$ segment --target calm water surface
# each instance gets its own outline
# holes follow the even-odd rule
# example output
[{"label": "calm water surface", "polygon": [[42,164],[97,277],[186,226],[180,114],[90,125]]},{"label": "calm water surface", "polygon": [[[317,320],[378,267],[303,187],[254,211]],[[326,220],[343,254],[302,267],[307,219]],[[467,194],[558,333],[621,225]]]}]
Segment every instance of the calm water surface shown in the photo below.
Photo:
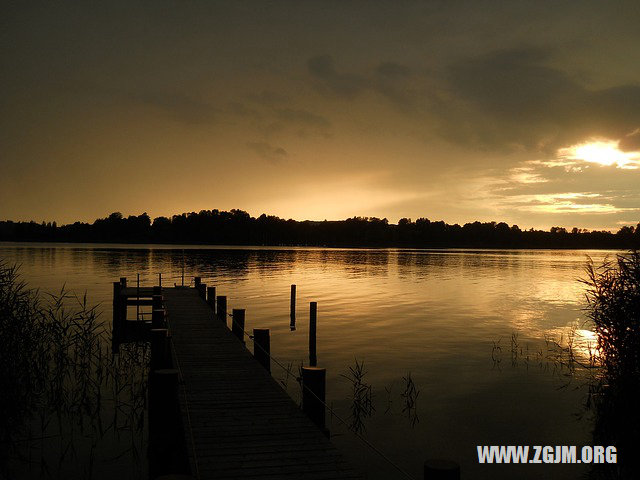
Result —
[{"label": "calm water surface", "polygon": [[[112,282],[125,275],[133,285],[138,273],[144,285],[156,284],[159,272],[163,274],[163,286],[181,283],[183,264],[187,284],[196,274],[228,298],[229,308],[246,308],[248,330],[255,327],[271,328],[272,355],[295,371],[301,363],[308,364],[307,340],[308,302],[318,301],[318,364],[328,369],[327,399],[340,417],[349,419],[353,386],[343,376],[356,360],[365,362],[365,381],[372,386],[374,415],[364,419],[364,436],[391,460],[414,477],[420,479],[423,459],[438,456],[460,462],[464,478],[552,478],[579,478],[587,472],[587,467],[562,465],[478,466],[475,445],[591,445],[592,417],[583,414],[587,380],[580,375],[567,376],[561,367],[547,358],[545,338],[564,342],[574,331],[577,354],[588,360],[588,346],[594,342],[583,313],[585,288],[577,280],[583,276],[587,254],[597,262],[617,252],[606,251],[456,250],[361,250],[300,248],[171,247],[118,245],[0,244],[0,257],[21,265],[21,272],[30,285],[51,293],[65,287],[100,304],[103,321],[110,322]],[[371,478],[402,478],[401,474],[333,418],[330,423],[334,442]],[[289,321],[289,286],[297,283],[297,329],[291,332]],[[414,407],[407,409],[406,387],[409,374],[418,392]],[[519,357],[512,362],[512,333],[517,335]],[[288,380],[288,389],[295,400],[300,396],[294,381]],[[286,374],[274,364],[274,377],[285,380]]]}]

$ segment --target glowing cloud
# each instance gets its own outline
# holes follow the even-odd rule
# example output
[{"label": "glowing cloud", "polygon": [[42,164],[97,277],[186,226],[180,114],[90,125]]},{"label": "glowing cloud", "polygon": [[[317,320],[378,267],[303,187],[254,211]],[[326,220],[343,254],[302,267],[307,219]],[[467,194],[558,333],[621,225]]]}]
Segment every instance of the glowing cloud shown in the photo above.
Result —
[{"label": "glowing cloud", "polygon": [[602,199],[602,195],[595,193],[580,193],[568,192],[568,193],[517,195],[510,198],[509,205],[525,211],[540,213],[545,213],[602,214],[616,213],[625,210],[617,207],[609,203],[601,203],[593,200],[598,199]]},{"label": "glowing cloud", "polygon": [[561,159],[572,161],[579,161],[606,166],[615,166],[622,169],[636,169],[640,168],[640,152],[631,151],[627,152],[619,150],[619,141],[605,140],[595,140],[559,149],[557,153]]}]

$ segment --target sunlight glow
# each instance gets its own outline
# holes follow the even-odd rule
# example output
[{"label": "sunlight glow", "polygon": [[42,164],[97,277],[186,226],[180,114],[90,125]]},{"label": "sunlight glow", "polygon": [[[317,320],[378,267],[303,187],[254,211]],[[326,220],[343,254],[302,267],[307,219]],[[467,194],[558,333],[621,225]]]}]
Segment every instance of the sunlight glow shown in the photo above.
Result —
[{"label": "sunlight glow", "polygon": [[534,212],[547,213],[615,213],[622,210],[609,203],[594,203],[593,199],[602,198],[600,194],[594,193],[579,193],[567,192],[569,193],[545,194],[523,195],[514,197],[519,203],[522,209]]},{"label": "sunlight glow", "polygon": [[560,158],[567,160],[574,160],[606,166],[615,166],[622,169],[636,169],[640,168],[640,152],[627,152],[619,150],[619,141],[605,140],[595,140],[559,149],[557,153]]}]

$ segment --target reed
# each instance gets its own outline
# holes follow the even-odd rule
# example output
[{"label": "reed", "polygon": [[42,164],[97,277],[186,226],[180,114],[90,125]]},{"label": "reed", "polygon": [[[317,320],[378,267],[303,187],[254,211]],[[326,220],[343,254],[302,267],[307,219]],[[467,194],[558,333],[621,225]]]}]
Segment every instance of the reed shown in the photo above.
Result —
[{"label": "reed", "polygon": [[[640,459],[637,454],[637,446],[640,442],[640,412],[636,406],[640,393],[640,252],[634,251],[595,266],[590,259],[586,267],[587,278],[581,281],[587,286],[586,296],[587,302],[586,313],[593,322],[597,338],[597,352],[602,371],[590,385],[586,407],[595,414],[593,434],[594,444],[617,445],[619,454],[619,478],[640,478]],[[603,469],[594,466],[594,472]]]},{"label": "reed", "polygon": [[591,260],[587,263],[586,270],[587,278],[581,281],[587,286],[586,296],[587,302],[586,313],[593,322],[602,362],[608,373],[617,377],[637,377],[640,373],[640,253],[635,251],[625,255],[618,255],[615,260],[608,260],[596,267]]},{"label": "reed", "polygon": [[350,415],[349,420],[349,428],[358,433],[362,433],[365,429],[364,419],[371,417],[375,409],[373,405],[373,400],[372,385],[365,381],[366,371],[364,368],[364,361],[360,362],[356,357],[354,366],[349,366],[346,374],[339,375],[350,382],[352,386]]},{"label": "reed", "polygon": [[402,399],[402,411],[408,418],[412,427],[414,427],[420,421],[417,412],[417,401],[420,391],[415,384],[411,376],[411,372],[407,372],[406,376],[402,376],[403,390],[400,395]]},{"label": "reed", "polygon": [[115,358],[110,352],[110,330],[100,319],[97,309],[89,305],[86,296],[79,298],[62,289],[55,295],[43,294],[28,287],[21,279],[17,268],[0,261],[0,392],[0,478],[24,478],[26,469],[30,476],[52,476],[74,478],[93,478],[97,462],[104,458],[106,450],[131,459],[125,462],[139,471],[133,477],[143,477],[144,463],[139,461],[145,448],[144,420],[146,405],[146,369],[148,362],[148,349],[146,343],[125,345]]}]

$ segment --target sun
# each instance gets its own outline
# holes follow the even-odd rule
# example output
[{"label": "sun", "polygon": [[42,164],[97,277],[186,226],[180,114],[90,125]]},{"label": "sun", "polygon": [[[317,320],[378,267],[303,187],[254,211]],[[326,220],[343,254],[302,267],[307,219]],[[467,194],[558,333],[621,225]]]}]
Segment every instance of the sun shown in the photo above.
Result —
[{"label": "sun", "polygon": [[619,141],[607,140],[594,140],[574,145],[566,148],[562,148],[558,150],[558,156],[568,160],[574,160],[606,166],[614,166],[624,169],[637,169],[640,165],[640,152],[627,152],[619,150]]}]

